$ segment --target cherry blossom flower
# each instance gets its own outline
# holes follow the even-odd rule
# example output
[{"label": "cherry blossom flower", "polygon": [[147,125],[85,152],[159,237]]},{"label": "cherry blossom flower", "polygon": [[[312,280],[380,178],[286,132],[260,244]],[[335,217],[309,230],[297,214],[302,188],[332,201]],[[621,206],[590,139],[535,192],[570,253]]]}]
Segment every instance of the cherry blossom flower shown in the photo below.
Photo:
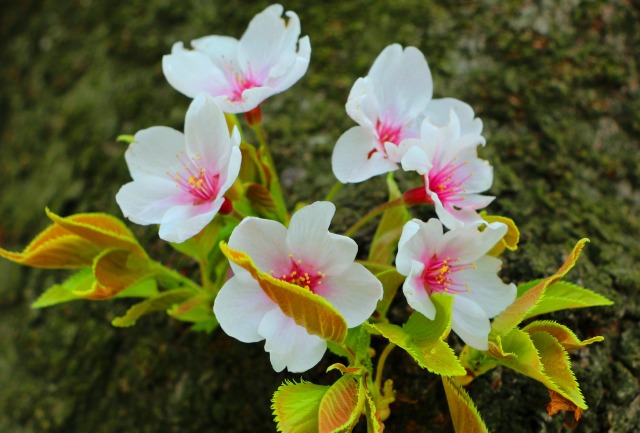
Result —
[{"label": "cherry blossom flower", "polygon": [[443,234],[443,226],[438,219],[431,219],[426,223],[415,219],[405,224],[400,240],[396,263],[398,272],[407,277],[403,286],[404,293],[410,306],[431,320],[435,319],[436,309],[429,297],[435,293],[446,293],[454,295],[452,323],[452,329],[467,344],[479,350],[488,350],[489,319],[496,316],[514,301],[517,287],[513,284],[504,284],[497,275],[501,267],[501,260],[485,254],[506,234],[507,226],[501,223],[487,224],[482,231],[478,230],[482,223],[463,226]]},{"label": "cherry blossom flower", "polygon": [[[297,290],[301,288],[312,296],[329,302],[344,319],[348,328],[360,325],[372,314],[382,294],[382,284],[363,266],[354,262],[358,245],[350,238],[330,233],[328,228],[336,208],[331,202],[316,202],[299,210],[291,219],[288,229],[276,221],[251,217],[245,218],[233,232],[229,241],[229,247],[248,254],[259,270],[279,284],[283,282]],[[229,335],[243,342],[256,342],[265,340],[265,350],[270,353],[270,359],[275,371],[282,371],[285,367],[292,372],[304,372],[318,363],[326,350],[327,342],[319,336],[311,334],[287,315],[262,289],[259,282],[244,268],[231,261],[234,276],[224,284],[215,300],[214,312],[223,330]]]},{"label": "cherry blossom flower", "polygon": [[449,123],[444,126],[435,126],[428,117],[422,122],[420,138],[408,140],[404,143],[409,148],[401,160],[404,171],[415,170],[424,177],[424,193],[435,205],[436,213],[445,226],[451,228],[476,221],[481,219],[476,211],[487,206],[495,197],[477,194],[490,188],[493,181],[493,169],[487,162],[477,157],[477,146],[486,144],[484,138],[476,132],[463,133],[458,116],[452,108],[449,113]]},{"label": "cherry blossom flower", "polygon": [[115,197],[125,217],[141,225],[160,224],[159,236],[164,240],[180,243],[199,233],[214,217],[225,203],[224,195],[238,177],[241,162],[240,135],[236,128],[230,135],[224,114],[209,95],[199,95],[191,103],[186,114],[184,134],[169,127],[156,126],[138,132],[124,155],[133,181],[123,186]]},{"label": "cherry blossom flower", "polygon": [[420,123],[425,117],[430,118],[433,123],[439,125],[448,121],[448,113],[452,108],[461,119],[463,131],[478,134],[482,131],[482,122],[474,117],[474,113],[470,106],[461,101],[451,98],[432,100],[433,86],[430,70],[423,54],[416,47],[408,47],[403,50],[400,45],[394,44],[385,48],[376,59],[367,76],[357,80],[351,90],[346,107],[347,113],[358,125],[345,132],[337,141],[332,158],[332,166],[336,178],[343,183],[360,182],[380,174],[396,170],[408,147],[403,140],[419,137],[420,133]]},{"label": "cherry blossom flower", "polygon": [[189,97],[193,97],[202,92],[212,95],[224,112],[237,113],[247,112],[255,108],[267,98],[288,89],[304,75],[308,67],[311,49],[308,36],[299,39],[300,31],[299,17],[293,11],[287,11],[288,23],[282,18],[283,8],[280,4],[273,4],[255,16],[240,40],[231,37],[214,35],[204,37],[191,41],[193,50],[185,49],[182,42],[175,43],[172,48],[172,53],[163,57],[163,71],[167,80],[175,89]]}]

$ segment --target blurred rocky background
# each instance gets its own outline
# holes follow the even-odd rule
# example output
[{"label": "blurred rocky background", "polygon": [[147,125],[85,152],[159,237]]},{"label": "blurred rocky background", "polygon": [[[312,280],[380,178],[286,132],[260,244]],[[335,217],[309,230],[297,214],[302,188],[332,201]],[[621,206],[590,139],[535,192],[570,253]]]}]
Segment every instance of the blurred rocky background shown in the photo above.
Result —
[{"label": "blurred rocky background", "polygon": [[[378,53],[391,42],[416,46],[425,53],[433,74],[435,97],[452,96],[470,103],[484,122],[487,145],[481,153],[496,168],[491,213],[508,215],[519,224],[523,238],[518,252],[505,254],[504,279],[519,282],[552,274],[578,238],[592,239],[568,279],[613,299],[615,306],[547,315],[576,330],[581,338],[603,335],[606,341],[572,353],[573,366],[590,408],[575,427],[571,415],[546,416],[547,392],[543,385],[500,367],[475,381],[469,390],[491,432],[640,432],[640,154],[640,5],[631,0],[513,0],[509,1],[359,0],[314,2],[291,0],[283,6],[298,13],[313,50],[309,73],[290,90],[265,102],[262,113],[289,202],[321,200],[334,182],[330,166],[331,149],[339,135],[353,124],[343,107],[355,78],[365,75]],[[19,251],[46,224],[45,205],[60,215],[97,210],[121,216],[113,195],[130,178],[123,157],[125,146],[114,137],[158,124],[181,129],[189,100],[168,86],[161,72],[161,59],[175,43],[215,33],[240,37],[251,17],[269,4],[261,1],[93,0],[19,0],[0,4],[0,245]],[[60,432],[68,433],[275,432],[270,406],[271,394],[285,378],[298,380],[300,375],[274,374],[261,344],[242,344],[221,333],[192,333],[188,325],[159,314],[145,317],[132,329],[111,328],[110,320],[126,311],[131,301],[75,302],[45,310],[32,310],[29,306],[45,288],[65,278],[65,273],[21,268],[4,260],[0,262],[0,431],[11,433]],[[418,367],[408,356],[397,350],[390,357],[386,372],[395,381],[399,396],[386,427],[389,432],[453,432],[439,379]],[[339,211],[333,228],[340,232],[367,209],[386,199],[383,178],[343,188],[335,199]],[[157,239],[155,228],[130,225],[153,255],[185,273],[195,272],[194,266]],[[337,379],[323,370],[336,359],[330,357],[302,377],[323,384]],[[374,226],[360,233],[358,240],[365,248]],[[407,314],[405,301],[394,303],[394,315]],[[430,217],[429,208],[416,208],[415,216]],[[403,186],[416,179],[400,175]]]}]

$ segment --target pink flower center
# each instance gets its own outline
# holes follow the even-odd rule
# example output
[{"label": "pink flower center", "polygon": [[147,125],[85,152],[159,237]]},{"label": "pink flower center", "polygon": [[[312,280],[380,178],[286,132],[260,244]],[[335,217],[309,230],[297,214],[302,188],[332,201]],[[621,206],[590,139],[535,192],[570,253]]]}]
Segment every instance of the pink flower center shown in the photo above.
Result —
[{"label": "pink flower center", "polygon": [[[302,260],[295,260],[291,254],[289,255],[290,263],[288,272],[282,273],[280,277],[274,276],[276,278],[294,285],[307,289],[316,294],[317,287],[321,285],[322,281],[325,276],[322,272],[313,270],[313,267],[307,264],[303,264]],[[269,272],[273,275],[273,271]]]},{"label": "pink flower center", "polygon": [[397,146],[405,137],[405,133],[403,125],[395,121],[391,121],[378,119],[375,126],[375,130],[377,137],[377,141],[374,148],[369,152],[368,157],[369,159],[374,153],[379,152],[386,158],[390,158],[385,148],[385,143],[390,142]]},{"label": "pink flower center", "polygon": [[229,68],[227,70],[227,76],[230,86],[228,95],[231,101],[235,102],[242,101],[243,97],[242,95],[245,90],[262,86],[262,80],[259,80],[253,73],[250,68],[247,67],[247,71],[245,73],[234,71]]},{"label": "pink flower center", "polygon": [[174,179],[177,183],[176,187],[179,188],[190,196],[194,205],[198,205],[207,202],[213,201],[217,196],[220,189],[219,180],[219,174],[210,172],[200,165],[201,157],[198,153],[196,157],[189,159],[183,151],[177,157],[183,168],[175,173]]},{"label": "pink flower center", "polygon": [[387,142],[390,142],[396,145],[398,145],[401,140],[402,130],[402,125],[395,124],[394,122],[389,122],[381,121],[379,118],[376,123],[376,131],[378,138],[379,143],[382,145]]},{"label": "pink flower center", "polygon": [[434,256],[426,262],[421,277],[425,289],[430,296],[434,293],[439,293],[443,292],[452,294],[470,291],[467,283],[455,278],[455,274],[459,271],[477,267],[474,263],[463,265],[455,265],[459,260],[453,260],[449,257],[442,259]]},{"label": "pink flower center", "polygon": [[437,194],[442,203],[453,204],[462,200],[462,196],[466,191],[463,184],[475,173],[464,169],[469,164],[469,160],[459,164],[453,162],[445,166],[439,170],[435,167],[428,173],[429,189]]}]

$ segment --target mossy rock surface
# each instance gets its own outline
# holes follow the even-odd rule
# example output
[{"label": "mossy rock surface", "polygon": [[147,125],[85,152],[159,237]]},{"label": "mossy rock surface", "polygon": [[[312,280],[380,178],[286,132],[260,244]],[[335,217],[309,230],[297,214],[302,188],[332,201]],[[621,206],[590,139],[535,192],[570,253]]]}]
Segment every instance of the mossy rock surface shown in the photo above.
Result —
[{"label": "mossy rock surface", "polygon": [[[425,53],[432,71],[436,97],[452,96],[470,103],[483,121],[487,145],[481,152],[494,166],[495,178],[491,193],[498,197],[489,210],[512,218],[519,224],[523,239],[518,252],[505,254],[504,280],[521,282],[553,273],[578,238],[592,239],[568,279],[613,299],[615,306],[548,315],[574,329],[583,338],[604,334],[606,341],[572,353],[573,365],[589,408],[573,432],[640,432],[640,271],[640,94],[638,57],[640,10],[635,2],[570,0],[449,2],[420,0],[307,2],[292,0],[284,6],[297,12],[313,47],[310,71],[292,89],[264,103],[263,115],[290,205],[321,199],[334,183],[329,160],[338,135],[353,125],[343,107],[354,79],[364,75],[379,52],[391,42],[417,46]],[[123,158],[124,148],[114,137],[158,124],[181,129],[189,100],[170,88],[161,72],[161,59],[175,43],[214,33],[240,36],[252,16],[268,5],[264,2],[174,1],[23,1],[4,4],[0,20],[0,77],[0,245],[18,250],[47,223],[44,206],[61,215],[98,210],[121,216],[113,195],[130,179]],[[275,431],[270,408],[271,394],[288,375],[274,373],[261,344],[242,344],[221,333],[192,333],[188,326],[159,314],[142,319],[133,329],[114,329],[109,322],[128,308],[129,301],[76,302],[49,309],[33,310],[28,307],[45,288],[64,279],[65,273],[27,269],[2,261],[0,265],[0,432],[22,433]],[[479,378],[469,390],[492,433],[563,432],[572,424],[571,416],[546,417],[547,390],[540,384],[501,368]],[[387,373],[395,382],[399,397],[386,426],[389,432],[453,432],[439,381],[398,350],[389,359]],[[386,199],[383,179],[344,187],[336,197],[335,232],[344,229],[369,207]],[[157,239],[154,228],[130,225],[155,257],[187,273],[196,270]],[[320,383],[336,379],[323,373],[335,359],[330,356],[302,377]],[[391,310],[393,317],[405,318],[409,308],[399,299]],[[374,227],[363,230],[357,240],[366,248]],[[429,208],[416,208],[415,215],[424,219],[433,215]],[[415,184],[414,177],[400,175],[403,188]]]}]

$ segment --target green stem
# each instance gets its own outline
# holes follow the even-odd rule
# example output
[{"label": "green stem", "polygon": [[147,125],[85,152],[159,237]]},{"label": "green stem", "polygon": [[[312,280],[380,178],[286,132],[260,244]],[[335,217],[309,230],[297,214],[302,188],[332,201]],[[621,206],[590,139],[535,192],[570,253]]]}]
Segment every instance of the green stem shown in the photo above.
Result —
[{"label": "green stem", "polygon": [[341,182],[337,181],[336,182],[332,187],[328,194],[326,196],[324,200],[327,201],[333,201],[333,200],[342,187],[343,185]]},{"label": "green stem", "polygon": [[379,205],[371,210],[361,218],[346,231],[343,235],[350,237],[358,231],[361,227],[374,218],[382,213],[386,210],[390,208],[404,204],[403,197],[398,198]]},{"label": "green stem", "polygon": [[375,389],[378,391],[379,395],[382,395],[382,376],[385,363],[387,358],[391,352],[396,346],[395,344],[390,342],[385,348],[381,354],[377,364],[376,370],[375,383]]},{"label": "green stem", "polygon": [[156,276],[160,284],[168,288],[175,288],[179,286],[183,286],[196,292],[202,292],[203,288],[189,278],[172,269],[168,268],[161,263],[155,261],[153,267],[156,272]]}]

